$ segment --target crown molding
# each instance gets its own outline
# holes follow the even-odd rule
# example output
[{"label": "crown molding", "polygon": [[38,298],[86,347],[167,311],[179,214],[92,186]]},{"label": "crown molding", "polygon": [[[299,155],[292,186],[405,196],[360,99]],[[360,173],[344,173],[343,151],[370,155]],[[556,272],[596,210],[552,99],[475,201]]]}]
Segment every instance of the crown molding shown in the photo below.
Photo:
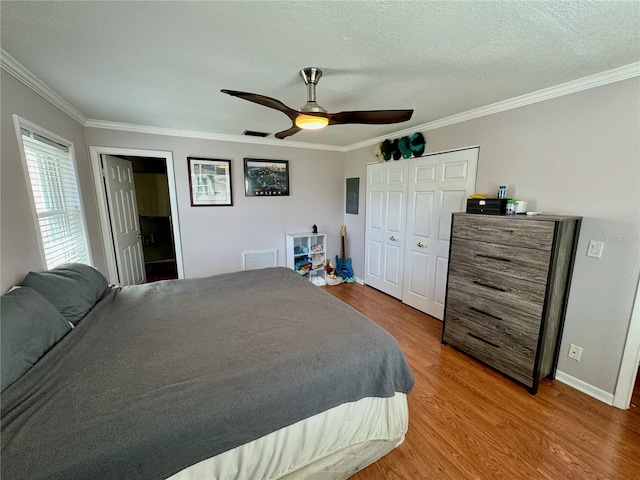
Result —
[{"label": "crown molding", "polygon": [[78,110],[44,83],[0,47],[0,67],[84,126],[90,128],[98,128],[159,135],[193,138],[294,148],[312,149],[329,151],[346,152],[373,145],[390,137],[397,138],[419,131],[424,132],[479,118],[581,91],[640,76],[640,62],[634,63],[503,101],[399,131],[346,146],[340,146],[290,141],[284,142],[279,140],[237,135],[231,135],[113,122],[87,118]]},{"label": "crown molding", "polygon": [[106,121],[94,119],[89,119],[85,121],[84,126],[88,128],[98,128],[156,135],[171,136],[200,139],[212,140],[250,144],[267,145],[280,147],[299,148],[317,150],[345,152],[347,147],[311,143],[287,141],[283,142],[282,140],[238,135],[219,134],[215,133],[150,126]]},{"label": "crown molding", "polygon": [[368,140],[347,146],[345,151],[350,151],[360,148],[374,145],[388,138],[397,138],[417,132],[424,132],[502,112],[585,90],[640,76],[640,62],[631,64],[544,89],[517,97],[464,112],[408,129],[402,130],[389,135]]},{"label": "crown molding", "polygon": [[0,67],[55,106],[61,110],[82,125],[86,122],[87,118],[78,110],[49,87],[4,50],[0,48]]}]

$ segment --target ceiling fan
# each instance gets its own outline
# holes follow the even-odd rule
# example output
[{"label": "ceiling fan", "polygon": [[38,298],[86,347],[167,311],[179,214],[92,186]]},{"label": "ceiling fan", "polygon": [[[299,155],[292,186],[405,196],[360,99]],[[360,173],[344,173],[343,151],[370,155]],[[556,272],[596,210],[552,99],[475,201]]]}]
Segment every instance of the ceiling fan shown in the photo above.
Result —
[{"label": "ceiling fan", "polygon": [[278,100],[263,95],[226,89],[222,89],[221,92],[280,111],[289,117],[292,122],[291,128],[274,134],[276,138],[283,139],[296,133],[303,129],[320,129],[328,125],[349,124],[390,124],[408,121],[411,117],[414,110],[380,110],[358,111],[345,111],[337,113],[329,113],[316,102],[316,86],[323,73],[320,69],[313,67],[301,69],[300,74],[306,85],[308,99],[306,104],[298,110],[292,109]]}]

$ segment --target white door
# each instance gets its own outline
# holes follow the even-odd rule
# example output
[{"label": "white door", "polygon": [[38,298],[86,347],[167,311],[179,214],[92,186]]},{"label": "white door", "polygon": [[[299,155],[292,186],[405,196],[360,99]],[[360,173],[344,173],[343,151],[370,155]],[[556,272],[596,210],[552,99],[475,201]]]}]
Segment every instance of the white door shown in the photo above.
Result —
[{"label": "white door", "polygon": [[444,312],[452,212],[466,211],[466,198],[474,193],[479,149],[473,148],[411,159],[409,169],[406,241],[405,248],[406,256],[404,264],[405,278],[402,296],[403,302],[436,318],[442,320]]},{"label": "white door", "polygon": [[408,162],[403,161],[398,162],[372,164],[367,166],[367,182],[365,248],[365,283],[397,298],[402,298],[404,250],[405,216]]},{"label": "white door", "polygon": [[127,285],[144,283],[146,279],[142,246],[142,238],[139,221],[132,164],[130,161],[107,155],[103,155],[104,172],[111,227],[114,244],[119,281],[119,285]]}]

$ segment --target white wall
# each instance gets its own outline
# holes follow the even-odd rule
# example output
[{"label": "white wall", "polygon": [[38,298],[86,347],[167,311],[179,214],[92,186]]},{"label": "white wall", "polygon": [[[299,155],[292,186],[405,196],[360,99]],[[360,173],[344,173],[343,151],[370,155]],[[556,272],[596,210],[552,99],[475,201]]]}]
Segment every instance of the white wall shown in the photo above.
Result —
[{"label": "white wall", "polygon": [[[329,253],[333,256],[339,252],[339,232],[343,222],[344,202],[344,153],[265,145],[226,142],[147,134],[139,134],[84,127],[3,70],[2,75],[1,133],[2,137],[1,188],[1,292],[22,280],[28,271],[42,271],[47,269],[40,256],[27,188],[12,117],[14,113],[74,143],[79,179],[88,227],[94,265],[106,274],[106,261],[97,207],[96,190],[94,186],[88,150],[89,145],[171,151],[173,155],[185,273],[185,277],[198,277],[241,269],[241,251],[278,248],[279,265],[285,265],[285,233],[310,231],[314,224],[328,235]],[[232,159],[233,207],[190,207],[187,156]],[[290,160],[290,197],[245,197],[243,186],[243,157]]]},{"label": "white wall", "polygon": [[77,122],[2,69],[1,76],[1,159],[0,202],[1,206],[0,279],[0,293],[4,293],[9,288],[22,280],[28,271],[42,271],[46,269],[46,265],[41,257],[37,239],[37,232],[32,213],[26,178],[20,157],[18,140],[11,115],[15,114],[73,143],[74,147],[78,174],[89,234],[90,245],[94,265],[102,271],[106,273],[106,266],[99,227],[97,220],[97,210],[89,160],[85,142],[83,127]]},{"label": "white wall", "polygon": [[[98,146],[171,151],[173,155],[185,275],[189,278],[240,270],[242,266],[241,251],[278,248],[278,264],[285,266],[285,233],[310,231],[315,223],[321,232],[328,233],[328,250],[334,256],[339,250],[338,238],[344,211],[344,153],[338,152],[188,138],[183,137],[135,133],[103,129],[85,128],[87,146]],[[217,207],[190,207],[187,159],[188,156],[231,160],[233,206]],[[244,193],[243,172],[244,157],[288,160],[290,172],[290,197],[246,197]]]},{"label": "white wall", "polygon": [[[494,196],[500,183],[509,185],[508,195],[530,202],[528,207],[549,213],[581,215],[583,220],[559,361],[559,370],[607,393],[614,392],[640,270],[640,81],[638,77],[454,125],[425,132],[428,153],[480,144],[477,184],[477,192]],[[359,176],[361,180],[360,216],[347,216],[352,248],[350,252],[356,275],[363,278],[364,246],[364,187],[367,163],[376,161],[371,146],[347,153],[346,177]],[[586,257],[588,240],[605,241],[604,252],[601,259]],[[566,355],[570,342],[584,348],[581,363],[570,359]]]},{"label": "white wall", "polygon": [[[239,269],[241,251],[277,247],[280,254],[280,264],[284,266],[284,236],[286,232],[308,230],[314,223],[327,232],[331,256],[339,251],[339,230],[344,220],[348,228],[347,249],[357,276],[363,279],[364,243],[364,196],[366,164],[375,161],[371,146],[344,153],[132,133],[83,127],[3,70],[1,104],[1,211],[0,280],[2,291],[21,280],[28,270],[43,270],[17,140],[11,117],[14,113],[74,143],[94,263],[101,271],[106,269],[89,159],[85,145],[164,150],[173,152],[186,277],[194,277]],[[529,201],[531,207],[550,213],[576,214],[584,217],[561,351],[559,370],[605,392],[614,392],[640,269],[640,80],[635,78],[427,132],[427,153],[480,144],[477,191],[492,195],[500,183],[510,185],[510,195]],[[234,207],[190,207],[186,156],[232,159]],[[289,159],[291,171],[291,197],[277,198],[246,198],[243,192],[242,157]],[[361,177],[359,215],[344,215],[344,178]],[[592,239],[606,242],[602,260],[585,257],[587,242]],[[585,348],[580,364],[566,357],[569,342]]]}]

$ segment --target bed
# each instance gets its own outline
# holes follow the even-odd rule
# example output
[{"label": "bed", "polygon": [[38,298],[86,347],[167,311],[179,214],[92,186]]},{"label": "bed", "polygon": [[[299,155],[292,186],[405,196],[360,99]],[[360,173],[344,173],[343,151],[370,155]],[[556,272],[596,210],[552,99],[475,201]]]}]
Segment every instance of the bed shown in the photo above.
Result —
[{"label": "bed", "polygon": [[97,269],[74,263],[45,273],[29,273],[20,287],[2,296],[2,478],[6,480],[51,478],[232,479],[287,479],[300,478],[345,479],[402,443],[408,426],[407,396],[413,385],[413,376],[396,341],[379,326],[289,269],[279,267],[184,280],[167,280],[139,286],[109,286]]}]

